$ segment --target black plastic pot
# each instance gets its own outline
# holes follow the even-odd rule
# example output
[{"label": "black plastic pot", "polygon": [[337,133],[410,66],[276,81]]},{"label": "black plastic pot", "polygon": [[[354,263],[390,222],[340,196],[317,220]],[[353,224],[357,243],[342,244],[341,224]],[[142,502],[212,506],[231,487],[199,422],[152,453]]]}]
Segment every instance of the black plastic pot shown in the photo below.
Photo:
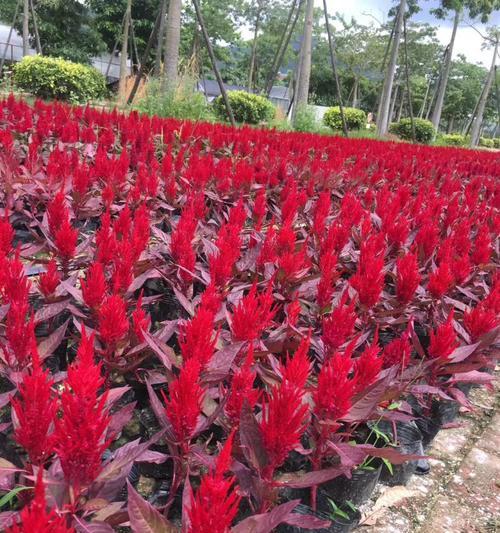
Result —
[{"label": "black plastic pot", "polygon": [[[353,471],[350,479],[345,476],[341,476],[321,486],[321,494],[336,502],[343,503],[349,501],[356,506],[358,506],[366,502],[371,496],[379,479],[382,467],[380,463],[372,469],[367,469],[359,468]],[[323,509],[323,504],[318,502],[319,508]]]},{"label": "black plastic pot", "polygon": [[[397,445],[396,450],[405,455],[424,455],[424,450],[421,431],[413,421],[408,423],[399,423],[396,425],[397,433]],[[392,465],[392,474],[385,464],[382,465],[382,470],[380,476],[380,481],[385,484],[390,486],[401,485],[406,485],[413,474],[417,472],[417,468],[425,469],[423,464],[419,466],[419,460],[409,460],[402,464],[398,465]],[[385,423],[378,426],[386,433],[393,435],[392,424]]]},{"label": "black plastic pot", "polygon": [[[341,510],[345,512],[350,516],[349,520],[339,517],[331,515],[331,512],[313,511],[311,507],[300,504],[295,508],[294,513],[314,516],[322,520],[327,520],[331,521],[331,525],[327,528],[317,530],[313,530],[317,533],[349,533],[360,523],[361,515],[359,511],[355,512],[348,507],[345,510],[344,507],[340,506]],[[275,529],[279,533],[305,533],[312,530],[286,524],[282,524]]]}]

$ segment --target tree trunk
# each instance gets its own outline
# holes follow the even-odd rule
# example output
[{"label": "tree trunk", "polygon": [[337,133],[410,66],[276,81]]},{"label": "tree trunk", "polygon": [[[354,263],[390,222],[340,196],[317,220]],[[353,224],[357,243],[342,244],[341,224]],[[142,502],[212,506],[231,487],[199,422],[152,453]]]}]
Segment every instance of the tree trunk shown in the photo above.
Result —
[{"label": "tree trunk", "polygon": [[406,84],[407,96],[408,100],[407,101],[409,116],[411,124],[412,140],[416,143],[416,137],[415,124],[413,112],[412,94],[411,89],[410,81],[409,66],[407,44],[407,35],[406,20],[403,16],[404,45],[404,52],[405,72]]},{"label": "tree trunk", "polygon": [[24,0],[23,15],[23,32],[22,36],[23,40],[23,57],[28,55],[29,49],[29,11],[30,7],[29,0]]},{"label": "tree trunk", "polygon": [[161,73],[162,56],[162,52],[165,36],[165,30],[168,0],[162,0],[161,11],[161,16],[160,27],[158,33],[157,39],[156,52],[154,72],[154,77],[159,77]]},{"label": "tree trunk", "polygon": [[447,133],[450,134],[453,132],[454,124],[454,118],[452,115],[449,120],[447,126]]},{"label": "tree trunk", "polygon": [[355,108],[358,106],[358,94],[359,80],[357,76],[356,75],[354,81],[353,94],[352,103],[352,107]]},{"label": "tree trunk", "polygon": [[3,70],[7,54],[15,24],[19,13],[19,9],[20,5],[19,0],[17,1],[15,11],[12,22],[7,39],[7,41],[4,48],[2,58],[0,62],[0,78],[3,74]]},{"label": "tree trunk", "polygon": [[400,121],[402,117],[403,107],[404,107],[405,93],[404,88],[401,92],[401,94],[400,103],[395,122],[399,122]]},{"label": "tree trunk", "polygon": [[451,69],[454,44],[461,15],[461,10],[457,9],[455,12],[454,22],[451,40],[448,47],[448,52],[446,55],[441,76],[436,99],[436,102],[432,116],[432,122],[437,132],[439,128],[444,102],[446,91]]},{"label": "tree trunk", "polygon": [[394,81],[400,41],[406,8],[406,0],[400,0],[398,11],[395,23],[394,36],[387,69],[382,89],[379,108],[377,114],[377,136],[383,136],[388,132],[389,122],[389,112],[392,89]]},{"label": "tree trunk", "polygon": [[159,29],[160,21],[160,17],[161,13],[159,11],[152,30],[150,35],[144,51],[143,56],[141,59],[140,66],[135,78],[134,84],[129,95],[127,100],[127,104],[130,105],[133,101],[139,87],[141,79],[145,72],[148,59],[150,55],[154,40],[156,36]]},{"label": "tree trunk", "polygon": [[249,71],[247,87],[249,93],[252,91],[253,87],[254,76],[256,59],[257,44],[258,34],[260,23],[262,11],[262,0],[257,0],[256,5],[256,15],[254,29],[254,34],[253,38],[251,55]]},{"label": "tree trunk", "polygon": [[293,110],[293,123],[295,120],[297,110],[308,103],[308,100],[310,81],[312,54],[312,38],[313,22],[314,0],[307,0],[302,48],[301,61],[297,83],[297,88],[294,107]]},{"label": "tree trunk", "polygon": [[165,58],[164,70],[165,86],[167,90],[174,90],[177,84],[178,74],[178,67],[181,31],[181,22],[182,0],[170,0],[169,4],[167,24],[166,25]]},{"label": "tree trunk", "polygon": [[119,85],[119,94],[124,96],[126,88],[127,68],[128,45],[129,43],[129,33],[131,21],[131,14],[132,0],[127,0],[127,4],[126,8],[125,17],[123,24],[123,28],[121,48],[120,62]]},{"label": "tree trunk", "polygon": [[304,0],[300,0],[292,22],[292,17],[298,0],[295,0],[292,4],[280,43],[273,61],[272,66],[266,79],[265,88],[265,93],[268,98],[271,91],[278,72],[289,44],[300,14]]},{"label": "tree trunk", "polygon": [[431,79],[430,77],[427,85],[426,90],[419,114],[419,118],[423,118],[424,113],[431,86]]},{"label": "tree trunk", "polygon": [[326,28],[328,37],[330,57],[332,70],[337,94],[337,98],[339,103],[339,109],[342,123],[342,127],[345,137],[348,137],[348,131],[347,124],[344,112],[342,97],[342,92],[339,78],[337,70],[334,45],[328,16],[328,13],[326,0],[323,0],[323,4]]},{"label": "tree trunk", "polygon": [[[193,0],[198,23],[201,29],[212,65],[213,70],[215,74],[227,112],[231,124],[234,128],[236,125],[235,119],[227,93],[217,65],[215,55],[213,49],[202,14],[199,2],[198,0]],[[171,4],[176,0],[170,0]]]},{"label": "tree trunk", "polygon": [[486,80],[482,94],[478,103],[476,116],[473,122],[471,130],[471,146],[474,147],[478,145],[480,135],[480,131],[483,120],[485,108],[494,79],[496,59],[499,45],[499,38],[497,35],[496,39],[491,67]]},{"label": "tree trunk", "polygon": [[392,99],[389,113],[389,117],[388,119],[390,124],[393,121],[396,102],[399,95],[399,84],[396,84],[394,91],[394,95]]}]

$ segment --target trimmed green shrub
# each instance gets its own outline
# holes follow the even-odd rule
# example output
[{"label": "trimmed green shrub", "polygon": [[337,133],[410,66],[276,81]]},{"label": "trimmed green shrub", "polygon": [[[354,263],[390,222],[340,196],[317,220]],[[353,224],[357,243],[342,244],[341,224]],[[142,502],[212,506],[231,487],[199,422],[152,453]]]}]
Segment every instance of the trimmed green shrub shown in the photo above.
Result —
[{"label": "trimmed green shrub", "polygon": [[493,139],[482,137],[480,137],[479,142],[479,146],[487,148],[495,148],[495,144]]},{"label": "trimmed green shrub", "polygon": [[105,96],[107,91],[105,77],[94,68],[62,59],[42,56],[27,56],[14,66],[13,75],[14,82],[17,87],[34,95],[46,99],[58,99],[68,101],[72,103],[79,103]]},{"label": "trimmed green shrub", "polygon": [[454,146],[461,147],[466,146],[467,142],[467,140],[465,136],[460,134],[446,134],[442,136],[440,140],[440,144],[442,144],[446,146]]},{"label": "trimmed green shrub", "polygon": [[[274,118],[276,110],[272,103],[267,99],[261,96],[242,91],[231,91],[227,94],[236,121],[241,123],[256,124],[272,120]],[[221,95],[214,100],[213,104],[216,115],[223,120],[227,120],[227,112]]]},{"label": "trimmed green shrub", "polygon": [[[367,117],[365,112],[357,108],[345,107],[343,109],[348,130],[358,130],[364,128],[367,122]],[[339,106],[335,106],[327,110],[323,118],[324,124],[334,130],[343,130],[341,115]]]},{"label": "trimmed green shrub", "polygon": [[494,146],[495,148],[500,149],[500,138],[494,138],[493,140]]},{"label": "trimmed green shrub", "polygon": [[[435,136],[436,131],[431,121],[425,120],[426,119],[414,118],[416,141],[419,143],[428,144],[432,142]],[[405,118],[396,123],[391,124],[390,131],[405,140],[412,141],[412,133],[411,118]]]}]

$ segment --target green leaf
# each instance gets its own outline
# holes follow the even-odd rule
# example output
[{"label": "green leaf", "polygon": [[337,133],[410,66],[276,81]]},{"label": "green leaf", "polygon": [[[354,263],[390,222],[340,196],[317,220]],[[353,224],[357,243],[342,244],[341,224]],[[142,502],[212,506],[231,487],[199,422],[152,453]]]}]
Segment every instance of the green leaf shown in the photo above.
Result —
[{"label": "green leaf", "polygon": [[0,509],[1,509],[11,503],[14,498],[21,492],[27,490],[33,490],[33,487],[17,486],[19,487],[16,487],[6,494],[1,498],[0,499]]},{"label": "green leaf", "polygon": [[393,470],[393,466],[388,459],[382,458],[382,460],[389,471],[392,476],[394,472]]}]

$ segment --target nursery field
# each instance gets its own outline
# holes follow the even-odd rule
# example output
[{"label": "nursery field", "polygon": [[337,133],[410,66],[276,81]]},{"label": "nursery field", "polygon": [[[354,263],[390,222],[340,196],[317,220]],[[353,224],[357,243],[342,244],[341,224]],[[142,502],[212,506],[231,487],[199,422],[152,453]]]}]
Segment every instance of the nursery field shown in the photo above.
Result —
[{"label": "nursery field", "polygon": [[500,281],[498,272],[500,219],[500,158],[497,153],[301,134],[178,121],[37,102],[33,106],[9,96],[0,105],[0,530],[11,532],[265,533],[269,532],[350,531],[360,522],[359,508],[378,484],[405,485],[413,474],[429,470],[426,451],[440,430],[452,425],[460,407],[470,409],[468,394],[473,387],[491,388],[498,352]]}]

